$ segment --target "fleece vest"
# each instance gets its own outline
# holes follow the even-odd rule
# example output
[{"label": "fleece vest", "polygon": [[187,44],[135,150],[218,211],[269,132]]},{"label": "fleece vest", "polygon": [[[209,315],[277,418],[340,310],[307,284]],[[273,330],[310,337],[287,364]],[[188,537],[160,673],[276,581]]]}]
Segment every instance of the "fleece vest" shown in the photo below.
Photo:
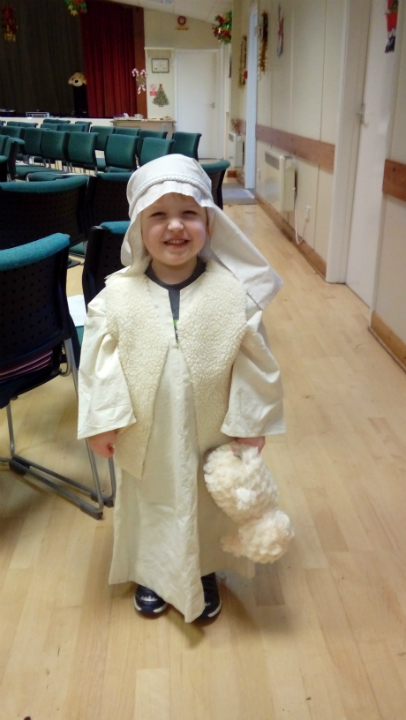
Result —
[{"label": "fleece vest", "polygon": [[[228,407],[232,367],[247,328],[246,311],[246,292],[230,272],[211,260],[202,275],[195,281],[192,297],[185,308],[181,305],[180,317],[177,323],[177,336],[180,349],[184,356],[190,375],[193,392],[199,453],[203,453],[225,441],[225,436],[220,432]],[[115,447],[115,458],[119,466],[134,476],[141,478],[154,417],[154,402],[168,351],[168,338],[162,327],[160,318],[149,291],[150,280],[144,275],[120,275],[109,277],[106,290],[108,330],[116,341],[121,365],[128,386],[136,423],[119,433]]]}]

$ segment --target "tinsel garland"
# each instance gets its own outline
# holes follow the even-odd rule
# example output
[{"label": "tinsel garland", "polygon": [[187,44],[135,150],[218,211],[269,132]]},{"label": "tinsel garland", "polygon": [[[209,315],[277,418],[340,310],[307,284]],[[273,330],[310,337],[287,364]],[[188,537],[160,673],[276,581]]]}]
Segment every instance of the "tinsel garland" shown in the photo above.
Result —
[{"label": "tinsel garland", "polygon": [[267,61],[268,33],[268,12],[263,12],[261,16],[261,21],[259,29],[260,43],[260,47],[258,63],[259,70],[264,73],[266,71]]},{"label": "tinsel garland", "polygon": [[1,9],[2,17],[2,21],[3,35],[5,40],[15,42],[16,40],[18,26],[17,25],[15,17],[15,8],[11,6],[6,6]]},{"label": "tinsel garland", "polygon": [[247,59],[247,36],[243,35],[241,38],[240,53],[239,71],[238,80],[238,85],[241,89],[245,86],[247,77],[246,63]]},{"label": "tinsel garland", "polygon": [[87,13],[87,7],[86,0],[64,0],[65,4],[66,4],[71,15],[75,16],[79,14]]}]

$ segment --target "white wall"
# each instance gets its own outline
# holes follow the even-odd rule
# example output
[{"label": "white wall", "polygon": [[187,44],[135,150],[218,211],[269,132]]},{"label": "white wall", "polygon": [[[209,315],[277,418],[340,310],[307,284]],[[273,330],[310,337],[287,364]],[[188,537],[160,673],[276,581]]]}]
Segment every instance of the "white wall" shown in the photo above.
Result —
[{"label": "white wall", "polygon": [[[276,54],[278,15],[278,0],[265,0],[259,3],[259,13],[267,10],[269,17],[269,36],[266,72],[258,76],[258,94],[257,123],[320,141],[335,143],[337,132],[337,117],[343,36],[345,0],[286,0],[281,4],[284,20],[284,52],[279,58]],[[293,212],[284,216],[292,227],[297,223],[299,233],[314,250],[326,261],[327,257],[332,193],[332,174],[296,157],[295,161],[298,181],[297,208],[297,221]],[[238,72],[240,36],[247,33],[249,2],[245,0],[236,0],[234,12],[233,46],[233,71],[231,117],[245,118],[245,90],[237,87],[235,76]],[[268,144],[257,142],[257,178],[256,191],[267,200],[266,180],[268,173],[265,161],[265,151],[270,149]],[[309,221],[305,219],[305,206],[311,206]]]}]

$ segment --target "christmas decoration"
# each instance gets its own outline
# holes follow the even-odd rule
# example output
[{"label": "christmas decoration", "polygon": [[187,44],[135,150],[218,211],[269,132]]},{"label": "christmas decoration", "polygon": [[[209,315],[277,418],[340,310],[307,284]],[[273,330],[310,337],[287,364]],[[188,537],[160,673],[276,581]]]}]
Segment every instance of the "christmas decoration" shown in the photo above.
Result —
[{"label": "christmas decoration", "polygon": [[5,40],[8,41],[15,42],[18,28],[15,17],[15,8],[11,6],[6,6],[1,9],[2,17],[2,21],[3,35]]},{"label": "christmas decoration", "polygon": [[264,73],[266,70],[267,61],[266,59],[268,43],[268,13],[263,12],[261,16],[261,22],[259,28],[260,47],[259,56],[258,66],[260,71]]},{"label": "christmas decoration", "polygon": [[158,88],[156,96],[154,98],[153,103],[159,106],[159,107],[163,107],[165,105],[169,105],[169,101],[167,97],[163,88],[162,84],[159,84],[159,88]]},{"label": "christmas decoration", "polygon": [[279,57],[283,54],[284,32],[284,18],[281,13],[281,6],[279,3],[278,8],[278,26],[277,49],[277,56]]},{"label": "christmas decoration", "polygon": [[387,0],[386,20],[387,24],[388,40],[385,51],[385,53],[394,52],[395,47],[397,23],[398,11],[399,4],[398,0]]},{"label": "christmas decoration", "polygon": [[241,38],[240,53],[239,72],[238,81],[238,85],[241,89],[245,85],[247,77],[246,63],[247,51],[247,36],[243,35]]},{"label": "christmas decoration", "polygon": [[219,15],[215,17],[216,25],[212,27],[214,36],[221,42],[228,45],[231,41],[232,19],[232,12],[230,11],[223,16]]},{"label": "christmas decoration", "polygon": [[136,78],[136,82],[137,92],[139,95],[142,91],[146,93],[146,80],[147,74],[145,69],[144,69],[140,71],[135,68],[132,71],[132,75]]},{"label": "christmas decoration", "polygon": [[76,16],[76,15],[86,13],[87,9],[86,0],[64,0],[65,4],[66,4],[71,15]]}]

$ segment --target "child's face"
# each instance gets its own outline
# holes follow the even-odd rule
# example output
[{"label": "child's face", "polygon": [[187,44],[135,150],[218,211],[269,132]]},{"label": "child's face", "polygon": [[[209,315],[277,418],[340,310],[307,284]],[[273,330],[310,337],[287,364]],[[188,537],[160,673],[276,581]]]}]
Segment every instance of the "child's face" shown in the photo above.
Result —
[{"label": "child's face", "polygon": [[195,200],[191,197],[176,193],[167,193],[160,198],[141,213],[141,223],[142,239],[147,250],[153,259],[153,266],[162,265],[166,267],[177,268],[190,266],[192,273],[196,263],[196,256],[204,246],[208,233],[208,222],[206,210],[197,204]]}]

